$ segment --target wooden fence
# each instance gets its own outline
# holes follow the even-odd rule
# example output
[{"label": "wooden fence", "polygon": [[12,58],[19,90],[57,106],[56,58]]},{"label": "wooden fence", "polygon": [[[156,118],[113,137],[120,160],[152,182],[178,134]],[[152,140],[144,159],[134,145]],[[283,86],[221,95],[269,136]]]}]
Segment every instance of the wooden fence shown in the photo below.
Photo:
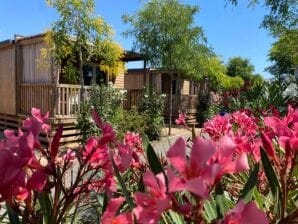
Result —
[{"label": "wooden fence", "polygon": [[31,108],[35,107],[36,108],[40,108],[43,114],[44,113],[45,113],[52,110],[53,106],[52,101],[53,89],[52,85],[48,84],[31,84],[27,83],[25,84],[21,84],[20,87],[20,110],[19,112],[23,114],[27,114],[31,112]]},{"label": "wooden fence", "polygon": [[[56,99],[55,113],[54,111],[55,116],[72,116],[76,115],[79,110],[81,99],[80,90],[81,92],[81,86],[79,85],[65,84],[59,84],[57,88],[57,101]],[[85,100],[89,98],[89,94],[90,88],[89,86],[84,86],[84,92],[83,96]]]}]

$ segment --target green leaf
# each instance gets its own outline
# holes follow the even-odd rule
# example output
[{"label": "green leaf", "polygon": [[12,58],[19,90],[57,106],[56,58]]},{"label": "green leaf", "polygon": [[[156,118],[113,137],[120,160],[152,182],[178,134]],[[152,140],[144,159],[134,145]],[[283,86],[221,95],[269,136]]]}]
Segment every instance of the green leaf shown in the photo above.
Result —
[{"label": "green leaf", "polygon": [[54,223],[53,221],[53,217],[51,212],[52,210],[52,204],[50,198],[50,193],[44,192],[42,192],[38,194],[38,198],[40,205],[41,210],[43,217],[43,223],[46,224],[50,224]]},{"label": "green leaf", "polygon": [[18,214],[6,203],[7,212],[8,214],[9,220],[11,224],[21,224]]},{"label": "green leaf", "polygon": [[106,209],[108,204],[108,199],[109,201],[107,193],[104,193],[104,196],[102,208],[102,215],[104,213]]},{"label": "green leaf", "polygon": [[149,141],[147,136],[146,135],[142,135],[143,144],[146,154],[149,165],[151,170],[155,175],[162,172],[163,173],[165,173],[163,168],[158,157]]},{"label": "green leaf", "polygon": [[254,187],[253,192],[253,196],[259,208],[263,210],[264,208],[264,204],[262,203],[264,203],[261,196],[258,191],[256,187]]},{"label": "green leaf", "polygon": [[208,222],[212,222],[210,221],[217,219],[218,215],[217,212],[217,208],[216,203],[213,197],[212,197],[207,201],[205,201],[204,206],[204,215]]},{"label": "green leaf", "polygon": [[268,180],[271,190],[273,195],[275,195],[280,191],[280,187],[278,179],[274,170],[267,154],[263,148],[261,146],[261,158],[264,169],[264,171]]},{"label": "green leaf", "polygon": [[260,149],[261,154],[261,158],[265,173],[273,196],[275,200],[274,207],[275,212],[279,214],[280,212],[281,204],[282,202],[281,191],[278,179],[276,174],[267,154],[263,148],[261,146],[261,151]]},{"label": "green leaf", "polygon": [[132,199],[131,198],[127,189],[124,181],[121,176],[119,171],[115,163],[114,162],[113,158],[112,161],[113,168],[115,172],[116,177],[120,185],[122,192],[125,197],[127,202],[130,207],[130,209],[133,209],[135,206]]},{"label": "green leaf", "polygon": [[225,194],[224,195],[224,190],[221,184],[222,183],[218,183],[215,188],[215,197],[217,210],[218,218],[223,218],[225,213],[230,209],[230,204],[231,204],[228,200]]},{"label": "green leaf", "polygon": [[253,189],[255,185],[256,186],[258,180],[259,164],[258,162],[257,164],[255,164],[254,168],[251,172],[249,177],[246,183],[239,196],[239,199],[245,199],[245,201],[249,201],[251,200],[252,192]]},{"label": "green leaf", "polygon": [[169,215],[171,219],[172,222],[171,223],[179,224],[183,224],[185,223],[183,218],[176,212],[172,210],[169,210]]}]

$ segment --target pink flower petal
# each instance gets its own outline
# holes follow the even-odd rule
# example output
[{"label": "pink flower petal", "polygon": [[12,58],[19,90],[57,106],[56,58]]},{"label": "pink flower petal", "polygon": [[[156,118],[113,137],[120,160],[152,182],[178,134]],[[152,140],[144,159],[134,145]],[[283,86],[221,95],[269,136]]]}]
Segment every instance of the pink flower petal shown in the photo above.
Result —
[{"label": "pink flower petal", "polygon": [[181,178],[177,177],[174,172],[170,169],[167,172],[168,181],[168,185],[169,191],[170,193],[175,192],[183,191],[185,188],[185,181]]},{"label": "pink flower petal", "polygon": [[186,144],[184,139],[180,137],[169,150],[167,153],[167,157],[168,157],[170,162],[180,173],[184,172],[187,166],[186,158],[185,154],[186,148]]},{"label": "pink flower petal", "polygon": [[125,199],[122,197],[118,197],[120,198],[115,198],[111,199],[111,200],[108,205],[104,213],[103,212],[102,220],[102,224],[112,224],[116,213],[121,205],[124,201]]},{"label": "pink flower petal", "polygon": [[207,186],[205,182],[202,178],[198,177],[186,181],[186,184],[185,189],[195,194],[203,199],[207,199],[209,197],[208,190]]},{"label": "pink flower petal", "polygon": [[198,137],[194,139],[194,141],[190,157],[190,165],[191,169],[198,169],[202,167],[212,156],[215,152],[216,150],[212,142],[208,140]]}]

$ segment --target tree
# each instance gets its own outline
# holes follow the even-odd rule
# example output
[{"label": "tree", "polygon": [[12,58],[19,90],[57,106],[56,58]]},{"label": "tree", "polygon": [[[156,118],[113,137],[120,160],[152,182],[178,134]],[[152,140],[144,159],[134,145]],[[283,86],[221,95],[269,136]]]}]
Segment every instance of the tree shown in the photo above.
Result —
[{"label": "tree", "polygon": [[250,79],[253,74],[254,70],[254,66],[252,65],[248,59],[240,58],[242,57],[232,57],[234,58],[230,58],[227,64],[227,75],[232,77],[239,76],[244,80],[247,81]]},{"label": "tree", "polygon": [[271,47],[268,57],[269,55],[269,60],[275,63],[271,66],[267,68],[268,71],[278,79],[276,80],[282,81],[283,77],[289,75],[294,75],[295,66],[297,66],[298,64],[298,29],[294,29],[296,30],[289,30],[283,33],[275,43],[273,43],[272,48]]},{"label": "tree", "polygon": [[[133,36],[135,40],[134,43],[134,48],[138,50],[145,55],[151,66],[163,69],[170,72],[171,81],[172,83],[173,73],[187,74],[187,68],[194,68],[191,66],[186,66],[193,62],[190,57],[194,49],[197,49],[193,46],[203,45],[206,41],[201,27],[195,26],[193,23],[195,14],[198,12],[198,8],[193,6],[180,4],[178,0],[152,0],[144,4],[143,8],[133,15],[127,15],[123,16],[123,21],[130,24],[131,28],[124,34],[127,36]],[[171,133],[172,111],[172,86],[171,84],[170,97],[170,113],[169,134]]]},{"label": "tree", "polygon": [[[281,35],[284,31],[297,28],[298,19],[297,0],[265,0],[264,5],[268,10],[269,8],[269,14],[265,15],[261,24],[261,27],[263,27],[267,29],[275,36]],[[249,2],[249,6],[252,6],[259,3],[261,2],[258,0],[248,0]],[[238,0],[227,0],[230,2],[235,5],[238,3]]]},{"label": "tree", "polygon": [[48,35],[47,39],[51,47],[50,52],[55,64],[62,67],[62,72],[67,79],[72,82],[80,81],[81,85],[81,101],[83,98],[84,85],[83,68],[83,64],[92,60],[99,61],[99,65],[103,67],[106,70],[110,70],[107,68],[118,67],[121,56],[122,58],[123,51],[119,45],[115,44],[112,40],[112,29],[106,24],[102,18],[95,16],[94,11],[95,6],[93,0],[46,0],[49,5],[57,10],[59,17],[57,21],[53,23],[51,31]]}]

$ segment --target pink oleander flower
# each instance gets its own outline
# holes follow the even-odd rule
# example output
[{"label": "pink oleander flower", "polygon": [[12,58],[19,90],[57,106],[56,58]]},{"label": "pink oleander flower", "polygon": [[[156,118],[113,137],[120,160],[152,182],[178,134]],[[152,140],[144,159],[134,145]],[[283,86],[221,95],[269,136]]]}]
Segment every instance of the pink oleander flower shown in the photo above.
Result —
[{"label": "pink oleander flower", "polygon": [[129,147],[134,148],[135,148],[139,150],[142,150],[143,151],[142,143],[142,139],[138,133],[136,133],[126,132],[125,137],[124,135],[124,139],[125,145],[131,146]]},{"label": "pink oleander flower", "polygon": [[146,188],[148,193],[144,193],[140,192],[135,193],[134,199],[137,207],[132,210],[135,215],[138,223],[143,224],[154,224],[158,222],[162,213],[167,210],[171,207],[171,202],[170,198],[167,194],[164,175],[161,173],[155,176],[151,171],[147,171],[143,177],[143,183]]},{"label": "pink oleander flower", "polygon": [[96,168],[102,166],[109,161],[109,152],[108,148],[106,144],[101,144],[100,139],[95,137],[92,137],[88,139],[83,152],[83,159],[90,163],[93,168]]},{"label": "pink oleander flower", "polygon": [[175,121],[176,124],[179,125],[184,125],[185,123],[185,121],[186,115],[182,113],[180,113],[179,116]]},{"label": "pink oleander flower", "polygon": [[75,159],[76,161],[76,154],[73,150],[69,149],[68,148],[66,152],[63,157],[63,158],[65,162],[72,163]]},{"label": "pink oleander flower", "polygon": [[102,133],[101,142],[102,144],[112,142],[116,141],[115,140],[116,134],[111,124],[103,122],[102,121],[98,113],[94,111],[92,113],[92,117],[97,126],[101,129]]},{"label": "pink oleander flower", "polygon": [[209,121],[204,123],[203,132],[204,132],[208,133],[210,137],[214,140],[217,140],[232,130],[232,126],[230,122],[230,118],[228,114],[227,114],[223,116],[218,115],[214,117],[210,120]]},{"label": "pink oleander flower", "polygon": [[249,116],[248,116],[246,112],[242,112],[239,111],[235,112],[231,115],[233,121],[231,122],[237,124],[242,133],[245,135],[253,137],[256,135],[258,128],[258,126],[255,119]]},{"label": "pink oleander flower", "polygon": [[226,173],[227,173],[231,174],[249,170],[249,166],[248,162],[247,155],[245,152],[241,152],[238,154],[235,153],[236,145],[230,137],[225,136],[220,139],[218,143],[217,150],[212,158],[213,159],[208,162],[211,163],[215,162],[220,165],[221,165],[221,169],[218,175],[217,179],[219,178]]},{"label": "pink oleander flower", "polygon": [[247,204],[245,204],[241,199],[237,204],[235,208],[231,209],[225,216],[224,220],[217,223],[220,224],[269,224],[269,223],[266,217],[266,214],[259,209],[257,207],[254,201]]},{"label": "pink oleander flower", "polygon": [[131,213],[125,213],[115,216],[121,205],[124,201],[125,199],[122,197],[118,197],[120,198],[113,198],[109,203],[102,217],[102,224],[133,224],[133,217]]},{"label": "pink oleander flower", "polygon": [[120,172],[124,173],[129,166],[130,168],[130,166],[132,162],[132,153],[133,153],[130,147],[125,145],[119,144],[117,146],[117,151],[114,155],[113,157],[114,161]]},{"label": "pink oleander flower", "polygon": [[221,166],[215,163],[213,164],[207,164],[208,160],[212,158],[216,150],[215,145],[211,141],[203,139],[198,137],[199,138],[194,139],[189,162],[186,158],[186,144],[183,138],[179,138],[172,147],[168,150],[167,157],[174,168],[175,168],[179,175],[178,178],[171,169],[168,170],[169,192],[173,192],[185,190],[189,191],[195,194],[204,199],[208,198],[208,187],[213,185],[216,178],[220,171]]},{"label": "pink oleander flower", "polygon": [[35,155],[35,150],[41,150],[38,138],[45,126],[48,131],[47,125],[43,126],[47,117],[41,117],[40,113],[41,112],[33,108],[32,111],[33,119],[27,119],[24,123],[26,131],[24,134],[20,128],[17,136],[11,131],[5,130],[4,134],[7,139],[0,142],[0,201],[15,199],[18,200],[24,200],[31,196],[31,191],[35,191],[39,192],[42,191],[47,181],[47,173],[46,168],[41,165]]}]

